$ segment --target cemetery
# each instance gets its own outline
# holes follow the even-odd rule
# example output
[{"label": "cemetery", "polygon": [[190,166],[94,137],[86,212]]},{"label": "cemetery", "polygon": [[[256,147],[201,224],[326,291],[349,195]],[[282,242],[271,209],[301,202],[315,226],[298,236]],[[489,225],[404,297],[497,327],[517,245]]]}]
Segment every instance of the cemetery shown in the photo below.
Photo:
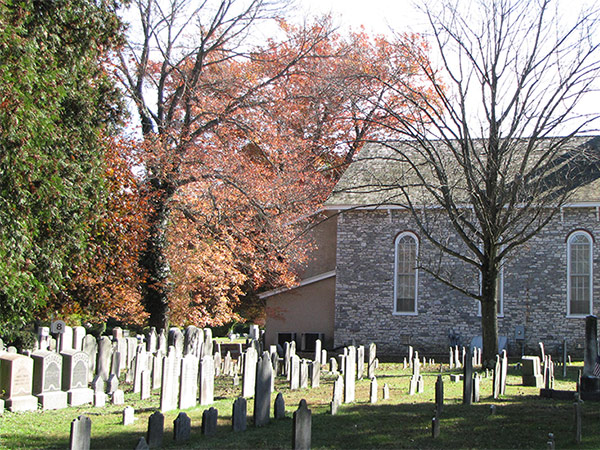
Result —
[{"label": "cemetery", "polygon": [[597,319],[590,315],[586,320],[586,349],[577,362],[565,349],[546,349],[541,341],[537,354],[518,357],[501,352],[493,370],[482,368],[480,348],[451,347],[445,355],[425,355],[409,345],[401,361],[379,361],[376,344],[368,343],[327,350],[318,343],[316,352],[296,352],[296,341],[263,348],[262,332],[253,325],[250,334],[235,340],[212,337],[212,330],[193,327],[138,334],[116,327],[110,336],[93,337],[80,328],[65,327],[64,333],[52,334],[46,329],[40,330],[35,351],[3,348],[0,354],[0,385],[1,391],[0,440],[3,448],[138,448],[562,448],[599,448],[600,398],[597,371]]}]

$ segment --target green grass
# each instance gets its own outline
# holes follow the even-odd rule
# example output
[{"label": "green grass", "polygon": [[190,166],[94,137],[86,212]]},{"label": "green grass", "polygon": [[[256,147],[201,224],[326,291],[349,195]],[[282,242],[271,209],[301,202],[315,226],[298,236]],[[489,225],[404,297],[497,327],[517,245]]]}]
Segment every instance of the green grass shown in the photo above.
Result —
[{"label": "green grass", "polygon": [[[217,380],[215,390],[216,400],[213,406],[220,411],[217,436],[205,437],[200,434],[201,416],[205,407],[197,407],[186,410],[192,421],[192,438],[184,448],[291,448],[292,414],[301,399],[306,399],[312,412],[312,448],[545,448],[549,431],[555,434],[556,448],[600,448],[600,403],[585,402],[583,406],[583,442],[577,446],[574,441],[573,414],[572,402],[540,398],[538,389],[521,386],[520,372],[510,367],[506,395],[497,401],[491,398],[492,378],[483,378],[481,384],[481,402],[470,406],[462,405],[462,383],[450,383],[448,372],[444,372],[445,404],[441,419],[441,436],[435,440],[431,438],[431,420],[434,414],[434,385],[439,368],[424,368],[425,393],[408,396],[410,369],[404,370],[400,364],[381,364],[377,374],[380,392],[384,383],[389,383],[391,398],[373,405],[369,404],[369,380],[356,381],[356,403],[341,406],[338,415],[330,416],[329,409],[334,377],[323,372],[320,388],[289,391],[285,378],[276,379],[276,392],[282,392],[286,402],[287,417],[261,428],[254,428],[251,424],[253,401],[248,401],[248,431],[240,433],[231,432],[231,411],[234,398],[240,394],[240,388],[232,386],[231,379],[222,377]],[[0,448],[67,448],[71,421],[82,413],[92,419],[92,449],[133,449],[141,436],[145,436],[148,418],[159,406],[159,392],[154,392],[151,399],[140,401],[139,396],[129,392],[126,396],[126,404],[136,408],[136,423],[129,426],[120,425],[123,406],[108,406],[101,408],[87,406],[54,411],[40,411],[21,413],[6,412],[0,418]],[[164,448],[182,448],[172,442],[173,422],[179,411],[165,413]],[[567,380],[557,379],[555,388],[574,390],[577,367],[570,367]],[[490,407],[496,404],[496,413],[490,416]]]}]

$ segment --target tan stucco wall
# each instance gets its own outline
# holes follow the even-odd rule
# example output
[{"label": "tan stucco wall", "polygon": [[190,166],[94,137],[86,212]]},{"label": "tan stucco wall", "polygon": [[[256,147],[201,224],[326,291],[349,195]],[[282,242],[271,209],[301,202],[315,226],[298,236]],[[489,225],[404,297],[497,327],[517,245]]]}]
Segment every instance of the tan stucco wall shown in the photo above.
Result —
[{"label": "tan stucco wall", "polygon": [[330,213],[328,219],[324,212],[317,220],[322,221],[309,232],[314,244],[316,248],[311,251],[307,263],[304,267],[298,269],[298,274],[300,279],[305,279],[325,273],[334,270],[336,265],[336,251],[337,229],[337,216]]},{"label": "tan stucco wall", "polygon": [[324,333],[324,348],[331,348],[333,341],[334,319],[335,277],[330,278],[308,285],[296,288],[267,298],[265,336],[265,342],[267,346],[277,344],[277,333],[296,333],[299,346],[302,333]]}]

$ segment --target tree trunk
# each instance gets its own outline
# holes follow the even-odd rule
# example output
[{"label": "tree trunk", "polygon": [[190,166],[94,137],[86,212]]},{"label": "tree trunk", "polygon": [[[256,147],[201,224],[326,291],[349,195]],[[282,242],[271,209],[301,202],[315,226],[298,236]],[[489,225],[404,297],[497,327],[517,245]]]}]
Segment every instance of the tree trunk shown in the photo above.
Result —
[{"label": "tree trunk", "polygon": [[149,235],[146,244],[141,263],[146,272],[146,279],[143,285],[143,297],[146,310],[150,315],[148,324],[158,329],[163,328],[168,331],[170,313],[169,304],[169,282],[170,268],[165,254],[167,225],[169,216],[168,202],[172,195],[173,189],[164,186],[160,189],[155,189],[151,196],[151,203],[152,209],[149,217],[150,221]]},{"label": "tree trunk", "polygon": [[493,368],[495,363],[496,357],[498,350],[498,335],[497,312],[497,297],[496,286],[498,274],[497,270],[492,269],[482,272],[482,279],[481,321],[482,329],[482,337],[483,349],[482,362],[485,368]]}]

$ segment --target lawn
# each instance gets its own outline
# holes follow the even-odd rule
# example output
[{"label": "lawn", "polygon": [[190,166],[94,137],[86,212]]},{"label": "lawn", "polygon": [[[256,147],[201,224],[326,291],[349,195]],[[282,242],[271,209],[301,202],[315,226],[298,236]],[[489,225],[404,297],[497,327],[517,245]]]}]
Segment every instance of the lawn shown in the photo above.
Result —
[{"label": "lawn", "polygon": [[[447,367],[443,368],[445,404],[441,417],[441,433],[438,439],[431,438],[431,420],[434,415],[434,385],[440,366],[422,368],[425,381],[425,392],[408,396],[410,369],[403,370],[401,364],[386,363],[380,365],[376,373],[380,391],[386,382],[390,388],[390,399],[373,405],[369,403],[369,380],[356,381],[356,403],[341,406],[336,416],[331,416],[328,409],[335,377],[323,371],[320,388],[290,391],[284,378],[277,377],[273,402],[277,392],[282,392],[286,403],[287,417],[260,428],[252,427],[252,399],[248,403],[248,431],[236,433],[231,432],[231,412],[234,398],[240,394],[240,386],[234,387],[230,378],[221,377],[216,380],[214,407],[219,410],[218,430],[216,436],[202,437],[200,430],[202,413],[207,407],[196,407],[185,410],[192,420],[192,437],[184,448],[291,448],[292,414],[301,399],[306,399],[312,412],[312,448],[547,448],[548,433],[554,433],[557,448],[600,448],[600,403],[587,402],[583,403],[583,441],[578,446],[574,440],[574,415],[572,402],[540,398],[538,389],[521,386],[520,372],[511,364],[505,396],[497,400],[491,399],[492,377],[481,380],[481,402],[470,406],[462,405],[462,383],[451,383]],[[156,390],[149,400],[139,401],[139,395],[126,391],[126,404],[136,409],[136,422],[128,427],[121,424],[123,406],[108,406],[101,408],[86,406],[55,411],[40,411],[21,413],[6,412],[0,418],[0,448],[49,449],[68,447],[71,420],[83,413],[92,419],[92,449],[134,449],[140,436],[145,436],[148,418],[159,406],[159,394]],[[173,422],[179,411],[165,413],[165,429],[164,448],[183,448],[173,442]],[[574,390],[577,367],[569,367],[567,379],[560,378],[562,371],[557,369],[556,388]],[[495,405],[495,413],[491,414],[491,405]]]}]

